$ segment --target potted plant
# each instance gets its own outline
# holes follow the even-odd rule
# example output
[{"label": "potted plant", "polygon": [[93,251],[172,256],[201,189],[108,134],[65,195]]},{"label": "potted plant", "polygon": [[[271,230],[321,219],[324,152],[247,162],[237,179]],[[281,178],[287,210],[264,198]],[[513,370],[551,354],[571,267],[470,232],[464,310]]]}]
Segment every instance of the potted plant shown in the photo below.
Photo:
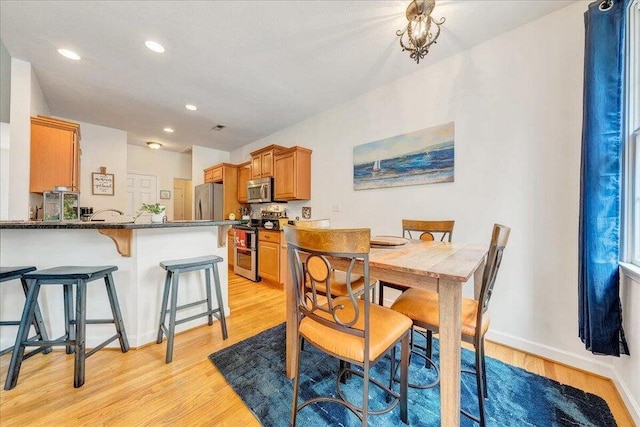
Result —
[{"label": "potted plant", "polygon": [[135,218],[136,219],[143,214],[147,213],[151,214],[151,223],[163,223],[164,214],[166,207],[158,203],[152,204],[147,204],[143,203],[141,208],[139,209]]}]

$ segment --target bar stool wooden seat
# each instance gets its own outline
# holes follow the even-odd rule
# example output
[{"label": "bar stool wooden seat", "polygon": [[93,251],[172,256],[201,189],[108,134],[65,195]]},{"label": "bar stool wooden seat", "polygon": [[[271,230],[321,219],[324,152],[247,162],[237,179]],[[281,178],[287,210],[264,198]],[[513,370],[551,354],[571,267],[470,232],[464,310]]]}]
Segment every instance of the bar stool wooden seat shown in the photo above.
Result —
[{"label": "bar stool wooden seat", "polygon": [[[67,354],[75,353],[74,366],[74,387],[78,388],[84,384],[85,376],[85,359],[115,340],[119,340],[121,351],[127,352],[129,347],[115,289],[112,273],[117,270],[118,266],[62,266],[28,273],[23,276],[28,282],[28,293],[5,383],[5,390],[10,390],[16,386],[21,365],[24,358],[25,347],[35,346],[41,348],[56,345],[65,345]],[[50,340],[38,339],[28,339],[28,328],[35,320],[38,294],[42,285],[63,285],[65,328],[65,333],[62,337]],[[104,279],[113,319],[86,319],[86,284],[99,279]],[[86,324],[105,324],[114,323],[116,334],[87,352],[85,350]],[[76,305],[75,314],[73,308],[73,293],[74,287]]]},{"label": "bar stool wooden seat", "polygon": [[[218,269],[218,263],[224,261],[220,256],[211,255],[199,257],[166,261],[161,262],[160,266],[167,271],[163,295],[157,338],[157,344],[162,343],[163,333],[167,338],[166,364],[172,361],[175,330],[176,325],[190,321],[201,317],[208,316],[208,324],[212,325],[214,315],[218,318],[221,324],[223,339],[227,340],[228,336]],[[179,274],[198,270],[205,270],[205,284],[206,298],[201,300],[178,306],[177,302]],[[206,311],[181,319],[176,319],[177,311],[199,305],[207,303]],[[210,268],[213,272],[215,289],[218,307],[214,309],[212,303]],[[169,317],[169,325],[165,325],[167,313]],[[170,292],[171,294],[170,306],[167,307]]]},{"label": "bar stool wooden seat", "polygon": [[[20,279],[25,297],[26,299],[28,292],[27,283],[23,276],[25,274],[36,270],[36,267],[32,266],[24,267],[0,267],[0,283],[10,281],[16,279]],[[36,334],[34,338],[38,338],[42,340],[48,340],[48,337],[39,306],[36,304],[34,311],[34,316],[35,316],[33,324]],[[33,355],[41,352],[48,353],[52,351],[51,347],[43,347],[26,354],[24,357],[27,358]],[[5,321],[0,321],[0,326],[7,326],[11,325],[15,326],[20,325],[20,320],[7,320]],[[12,351],[14,347],[12,346],[0,351],[0,356]]]}]

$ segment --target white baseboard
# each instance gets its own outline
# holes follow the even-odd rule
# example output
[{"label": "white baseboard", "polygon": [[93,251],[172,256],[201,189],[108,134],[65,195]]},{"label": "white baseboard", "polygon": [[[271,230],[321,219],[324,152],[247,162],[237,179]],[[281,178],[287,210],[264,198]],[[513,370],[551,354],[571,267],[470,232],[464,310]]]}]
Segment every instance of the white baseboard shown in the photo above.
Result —
[{"label": "white baseboard", "polygon": [[542,357],[567,365],[609,378],[614,378],[614,371],[611,365],[565,351],[556,349],[556,348],[503,333],[489,330],[485,339]]},{"label": "white baseboard", "polygon": [[637,400],[639,397],[633,395],[629,389],[625,381],[616,373],[615,377],[612,380],[624,402],[626,407],[632,418],[636,426],[640,426],[640,402]]},{"label": "white baseboard", "polygon": [[640,426],[640,406],[636,396],[633,396],[625,382],[618,374],[613,366],[571,353],[538,343],[522,339],[511,335],[493,331],[489,331],[486,336],[488,340],[557,362],[602,376],[612,380],[636,425]]}]

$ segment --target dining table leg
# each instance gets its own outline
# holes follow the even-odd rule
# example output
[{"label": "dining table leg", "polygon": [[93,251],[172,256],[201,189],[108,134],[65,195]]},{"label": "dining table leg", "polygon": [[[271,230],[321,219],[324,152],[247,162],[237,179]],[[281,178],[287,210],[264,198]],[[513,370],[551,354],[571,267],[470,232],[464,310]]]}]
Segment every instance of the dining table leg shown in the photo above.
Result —
[{"label": "dining table leg", "polygon": [[446,427],[453,426],[459,426],[460,420],[460,380],[461,358],[461,302],[462,286],[460,282],[447,281],[440,279],[438,285],[440,326],[439,330],[440,346],[440,357],[441,425]]}]

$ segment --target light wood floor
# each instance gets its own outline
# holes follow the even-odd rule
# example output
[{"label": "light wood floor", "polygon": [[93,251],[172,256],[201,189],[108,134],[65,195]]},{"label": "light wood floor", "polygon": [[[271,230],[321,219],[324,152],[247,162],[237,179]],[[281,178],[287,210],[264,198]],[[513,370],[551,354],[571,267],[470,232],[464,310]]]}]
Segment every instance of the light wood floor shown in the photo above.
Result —
[{"label": "light wood floor", "polygon": [[[263,283],[254,283],[230,273],[229,282],[229,294],[232,314],[228,318],[229,340],[222,341],[219,325],[199,327],[176,336],[173,363],[164,364],[166,344],[153,344],[124,353],[114,350],[101,350],[87,360],[85,385],[78,389],[73,389],[73,357],[59,350],[47,355],[37,355],[24,362],[17,387],[10,391],[0,391],[0,423],[1,427],[34,425],[65,426],[148,426],[168,425],[175,426],[260,426],[257,421],[207,358],[212,352],[238,342],[285,321],[285,298],[282,290]],[[525,369],[601,396],[608,402],[619,426],[634,426],[632,421],[611,381],[505,347],[488,343],[488,355]],[[9,354],[0,357],[0,376],[3,385],[10,358]]]}]

